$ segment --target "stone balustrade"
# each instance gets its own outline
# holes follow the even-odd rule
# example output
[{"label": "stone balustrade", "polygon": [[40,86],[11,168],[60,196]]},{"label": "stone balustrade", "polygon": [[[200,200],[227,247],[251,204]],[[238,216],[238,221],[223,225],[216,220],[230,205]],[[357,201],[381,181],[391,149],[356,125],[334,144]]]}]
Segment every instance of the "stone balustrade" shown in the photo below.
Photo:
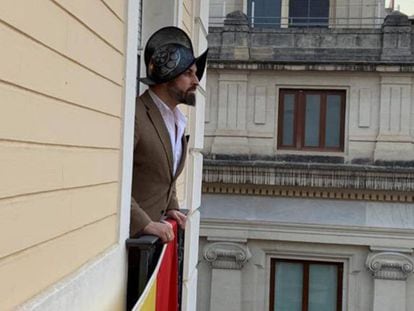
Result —
[{"label": "stone balustrade", "polygon": [[[275,28],[249,28],[248,17],[239,11],[228,14],[222,27],[210,27],[208,38],[210,50],[209,55],[209,68],[222,68],[223,64],[229,66],[236,61],[239,66],[246,66],[253,63],[257,65],[259,69],[273,69],[271,64],[296,63],[304,63],[315,68],[315,64],[326,64],[345,65],[344,70],[369,71],[374,70],[377,65],[399,64],[402,71],[413,71],[414,53],[414,28],[407,16],[397,11],[393,12],[385,18],[381,28],[327,28],[319,27],[311,28],[307,27]],[[334,70],[341,69],[336,66]]]}]

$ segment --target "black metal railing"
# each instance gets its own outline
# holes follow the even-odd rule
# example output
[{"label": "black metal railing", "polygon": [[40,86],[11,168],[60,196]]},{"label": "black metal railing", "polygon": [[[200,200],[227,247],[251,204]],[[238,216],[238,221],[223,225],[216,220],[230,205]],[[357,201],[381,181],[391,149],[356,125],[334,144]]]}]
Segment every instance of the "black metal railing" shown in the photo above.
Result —
[{"label": "black metal railing", "polygon": [[[126,240],[126,246],[128,253],[128,271],[127,294],[127,311],[131,310],[137,302],[144,290],[156,266],[162,250],[163,246],[161,239],[153,235],[145,235],[135,238],[130,238]],[[178,226],[177,234],[178,252],[178,295],[179,309],[181,309],[182,283],[184,250],[184,231]]]},{"label": "black metal railing", "polygon": [[352,4],[348,3],[344,5],[336,4],[332,5],[326,4],[315,4],[310,5],[310,1],[307,1],[307,6],[296,4],[291,1],[288,12],[284,12],[280,1],[263,5],[264,1],[249,1],[245,6],[234,4],[229,4],[228,1],[224,1],[210,4],[209,27],[222,27],[225,19],[228,19],[228,15],[238,11],[246,15],[250,28],[276,28],[301,27],[358,28],[362,27],[375,28],[380,28],[384,20],[385,16],[391,13],[394,9],[382,7],[379,3]]},{"label": "black metal railing", "polygon": [[[384,17],[335,17],[327,16],[315,17],[305,16],[307,17],[299,16],[288,16],[284,17],[278,16],[254,16],[246,15],[248,24],[250,28],[293,28],[291,27],[302,28],[322,27],[327,28],[358,28],[363,27],[376,28],[380,28],[384,21]],[[222,27],[226,21],[231,23],[232,19],[226,16],[209,16],[209,27]]]}]

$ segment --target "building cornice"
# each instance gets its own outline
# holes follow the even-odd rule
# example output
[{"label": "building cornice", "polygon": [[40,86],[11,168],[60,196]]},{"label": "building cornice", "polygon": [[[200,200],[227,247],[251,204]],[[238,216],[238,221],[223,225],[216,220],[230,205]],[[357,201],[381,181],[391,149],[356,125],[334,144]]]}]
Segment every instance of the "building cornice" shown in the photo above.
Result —
[{"label": "building cornice", "polygon": [[251,71],[265,70],[274,71],[312,71],[333,72],[337,71],[344,72],[366,72],[389,73],[414,73],[414,66],[412,62],[406,63],[397,63],[377,62],[363,63],[340,61],[342,62],[326,61],[294,61],[247,61],[233,60],[213,59],[209,59],[208,64],[208,69],[244,70]]},{"label": "building cornice", "polygon": [[321,198],[334,199],[403,202],[414,202],[414,169],[406,168],[337,164],[308,164],[300,163],[241,161],[227,161],[205,160],[203,170],[203,193],[219,193],[276,196]]},{"label": "building cornice", "polygon": [[386,247],[412,248],[414,241],[414,229],[406,229],[384,228],[360,226],[329,225],[294,223],[285,223],[272,221],[258,220],[239,220],[229,219],[207,218],[202,217],[200,225],[200,236],[207,237],[212,241],[217,237],[221,237],[225,236],[229,238],[238,237],[242,237],[247,240],[255,239],[306,242],[329,244],[364,245],[370,246],[375,245],[379,245]]}]

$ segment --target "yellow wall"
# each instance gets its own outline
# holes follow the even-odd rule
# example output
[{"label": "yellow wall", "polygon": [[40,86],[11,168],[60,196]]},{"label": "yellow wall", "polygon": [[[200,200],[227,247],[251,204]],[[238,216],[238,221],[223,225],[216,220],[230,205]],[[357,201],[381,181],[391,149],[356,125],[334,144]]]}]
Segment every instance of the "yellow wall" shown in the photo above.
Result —
[{"label": "yellow wall", "polygon": [[0,5],[0,194],[0,310],[8,310],[32,297],[74,271],[118,241],[118,211],[121,123],[124,68],[125,0],[1,0]]}]

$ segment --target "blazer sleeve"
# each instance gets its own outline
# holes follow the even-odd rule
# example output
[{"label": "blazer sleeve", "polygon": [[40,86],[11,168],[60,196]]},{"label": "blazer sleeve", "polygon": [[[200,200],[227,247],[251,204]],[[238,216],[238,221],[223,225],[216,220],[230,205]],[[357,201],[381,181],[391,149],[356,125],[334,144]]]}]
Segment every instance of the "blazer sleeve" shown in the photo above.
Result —
[{"label": "blazer sleeve", "polygon": [[130,222],[130,236],[132,237],[140,233],[151,221],[150,217],[147,214],[139,205],[134,198],[134,197],[131,196],[131,201]]},{"label": "blazer sleeve", "polygon": [[174,181],[174,184],[172,186],[172,191],[171,198],[167,207],[167,211],[170,210],[179,210],[179,206],[177,197],[176,192],[176,186]]},{"label": "blazer sleeve", "polygon": [[[150,217],[148,215],[140,206],[131,194],[131,198],[130,221],[130,237],[134,236],[140,233],[151,221]],[[135,118],[134,141],[134,151],[139,141],[139,134],[137,118]]]}]

